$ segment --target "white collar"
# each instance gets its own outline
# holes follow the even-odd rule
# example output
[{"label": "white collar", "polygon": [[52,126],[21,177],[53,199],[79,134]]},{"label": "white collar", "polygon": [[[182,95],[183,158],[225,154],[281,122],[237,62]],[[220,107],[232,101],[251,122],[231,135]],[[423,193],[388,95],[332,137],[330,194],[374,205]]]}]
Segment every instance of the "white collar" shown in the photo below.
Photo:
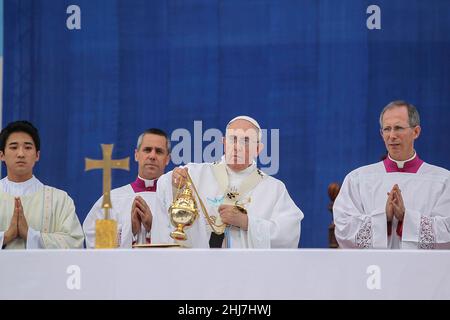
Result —
[{"label": "white collar", "polygon": [[388,153],[388,158],[392,161],[396,163],[398,168],[401,169],[403,168],[405,163],[412,160],[416,157],[416,153],[414,150],[414,153],[412,157],[406,160],[402,161],[395,160],[391,158],[389,154]]},{"label": "white collar", "polygon": [[144,181],[146,189],[148,187],[153,187],[155,183],[155,181],[158,179],[151,179],[153,180],[145,179],[143,178],[138,175],[138,178],[143,181]]},{"label": "white collar", "polygon": [[252,173],[255,169],[256,171],[256,162],[253,160],[251,165],[243,170],[239,171],[235,171],[230,168],[226,163],[225,159],[225,155],[223,155],[221,161],[221,162],[226,164],[226,168],[228,175],[239,176],[243,177],[248,175]]},{"label": "white collar", "polygon": [[14,196],[25,196],[37,192],[44,185],[33,175],[31,178],[23,182],[14,182],[9,180],[7,176],[0,181],[1,188],[3,189],[3,192],[10,194]]},{"label": "white collar", "polygon": [[32,177],[29,179],[25,181],[21,182],[16,182],[9,180],[10,179],[6,176],[3,180],[4,180],[4,183],[14,186],[14,187],[25,188],[34,184],[40,182],[33,174]]}]

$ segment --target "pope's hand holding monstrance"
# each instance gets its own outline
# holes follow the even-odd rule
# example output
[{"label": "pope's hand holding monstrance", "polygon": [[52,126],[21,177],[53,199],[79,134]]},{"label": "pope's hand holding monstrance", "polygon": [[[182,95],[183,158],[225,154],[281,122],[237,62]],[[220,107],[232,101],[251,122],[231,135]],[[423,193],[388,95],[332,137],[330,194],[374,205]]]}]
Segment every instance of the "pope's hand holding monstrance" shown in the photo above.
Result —
[{"label": "pope's hand holding monstrance", "polygon": [[174,170],[172,177],[172,184],[174,188],[174,200],[172,204],[169,208],[169,217],[172,224],[176,229],[169,235],[174,239],[183,241],[188,239],[183,229],[190,227],[196,220],[199,214],[199,210],[196,199],[197,198],[204,215],[213,232],[219,235],[223,234],[227,225],[221,222],[220,216],[214,217],[216,216],[210,217],[204,204],[198,193],[196,188],[186,168],[180,170]]}]

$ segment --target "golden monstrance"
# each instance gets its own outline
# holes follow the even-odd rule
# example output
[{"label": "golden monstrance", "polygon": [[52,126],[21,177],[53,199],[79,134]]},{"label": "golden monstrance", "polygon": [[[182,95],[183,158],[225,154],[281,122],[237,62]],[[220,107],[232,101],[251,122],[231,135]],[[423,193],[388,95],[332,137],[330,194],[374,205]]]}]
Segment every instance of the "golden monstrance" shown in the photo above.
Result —
[{"label": "golden monstrance", "polygon": [[209,215],[205,206],[197,191],[192,179],[187,172],[187,179],[184,186],[179,185],[177,188],[177,192],[174,200],[168,210],[170,220],[172,224],[176,229],[169,235],[174,239],[183,241],[187,239],[184,229],[190,227],[195,221],[199,215],[199,209],[195,198],[195,194],[198,199],[204,216],[211,228],[213,232],[219,235],[223,234],[227,225],[221,222],[217,223],[216,218]]}]

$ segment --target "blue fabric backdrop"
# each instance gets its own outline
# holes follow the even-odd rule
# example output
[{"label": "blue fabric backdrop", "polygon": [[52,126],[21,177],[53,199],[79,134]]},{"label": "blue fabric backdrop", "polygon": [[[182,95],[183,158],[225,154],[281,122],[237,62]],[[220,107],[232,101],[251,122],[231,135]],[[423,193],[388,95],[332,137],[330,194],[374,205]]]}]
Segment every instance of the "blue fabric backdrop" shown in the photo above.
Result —
[{"label": "blue fabric backdrop", "polygon": [[[450,135],[450,1],[378,0],[381,11],[381,30],[368,30],[366,25],[368,1],[232,0],[133,1],[109,0],[6,0],[4,11],[5,22],[3,123],[25,118],[36,124],[42,136],[41,159],[34,173],[45,183],[64,189],[74,198],[81,222],[101,191],[101,171],[84,172],[84,157],[101,158],[100,143],[115,143],[113,157],[133,156],[137,135],[147,127],[162,127],[170,133],[179,127],[193,131],[195,120],[202,120],[203,129],[224,127],[228,120],[239,114],[248,114],[258,119],[265,129],[280,128],[280,167],[276,177],[284,181],[293,199],[305,213],[301,239],[301,247],[327,247],[327,227],[332,218],[328,210],[327,185],[333,181],[342,181],[346,173],[358,166],[377,161],[385,151],[378,129],[378,117],[381,107],[395,99],[407,99],[418,106],[422,116],[423,132],[416,146],[424,161],[450,168],[450,151],[447,140]],[[66,29],[67,7],[76,3],[81,9],[81,30]],[[137,168],[133,160],[130,172],[116,170],[113,174],[113,187],[133,181]]]}]

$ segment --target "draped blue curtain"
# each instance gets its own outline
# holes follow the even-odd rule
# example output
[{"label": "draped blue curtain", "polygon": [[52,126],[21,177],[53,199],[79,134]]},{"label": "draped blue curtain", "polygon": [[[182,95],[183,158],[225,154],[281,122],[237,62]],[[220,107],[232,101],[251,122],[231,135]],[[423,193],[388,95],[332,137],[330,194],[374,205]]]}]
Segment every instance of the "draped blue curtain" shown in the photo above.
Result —
[{"label": "draped blue curtain", "polygon": [[[42,140],[41,159],[35,169],[35,175],[45,183],[65,190],[73,197],[81,222],[102,191],[101,171],[84,172],[84,157],[101,158],[100,143],[114,143],[113,158],[131,157],[131,172],[115,170],[113,174],[113,188],[134,181],[137,170],[133,155],[137,137],[147,127],[160,127],[171,133],[178,128],[185,128],[194,134],[194,121],[202,120],[202,131],[212,128],[223,130],[227,122],[236,115],[245,114],[255,117],[265,129],[279,129],[279,169],[275,176],[285,182],[291,196],[304,213],[300,246],[305,247],[328,247],[327,228],[331,220],[328,205],[327,187],[330,182],[341,182],[346,174],[356,167],[377,161],[385,151],[379,132],[378,118],[381,108],[394,99],[405,99],[416,105],[421,113],[423,130],[416,146],[421,157],[428,162],[450,168],[450,151],[447,140],[450,135],[450,1],[379,0],[376,4],[381,8],[381,30],[369,30],[366,25],[368,1],[232,0],[125,0],[6,0],[4,10],[4,92],[3,125],[13,120],[28,119],[39,128]],[[81,30],[69,30],[66,26],[67,6],[77,4],[81,10]]]}]

